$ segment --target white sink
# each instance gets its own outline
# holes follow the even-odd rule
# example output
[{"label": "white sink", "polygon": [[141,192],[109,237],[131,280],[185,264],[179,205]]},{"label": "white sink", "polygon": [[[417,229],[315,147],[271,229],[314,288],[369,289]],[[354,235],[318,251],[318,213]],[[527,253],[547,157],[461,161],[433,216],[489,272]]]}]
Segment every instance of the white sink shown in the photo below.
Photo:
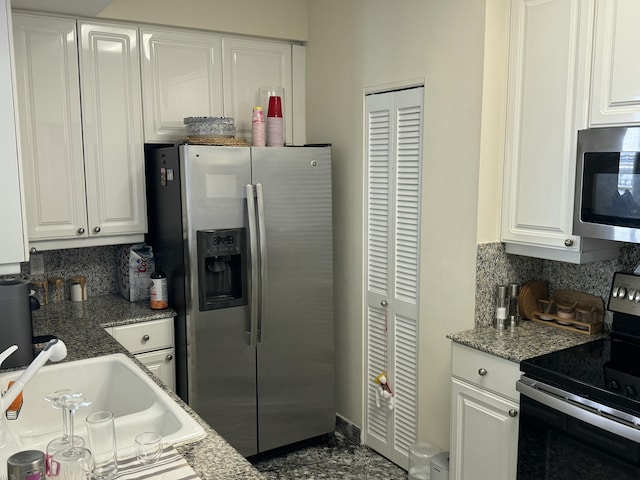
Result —
[{"label": "white sink", "polygon": [[[48,442],[61,434],[62,422],[62,412],[53,409],[44,397],[53,391],[66,388],[80,392],[92,402],[91,406],[77,410],[75,421],[75,432],[87,440],[85,422],[86,417],[92,412],[106,410],[114,411],[118,456],[132,455],[134,438],[139,432],[154,431],[162,435],[165,443],[180,445],[205,437],[204,429],[166,393],[133,361],[122,353],[89,359],[45,366],[38,372],[26,386],[23,393],[24,403],[18,419],[2,422],[10,435],[9,441],[17,450],[36,449],[44,451]],[[0,374],[0,388],[5,392],[9,381],[17,379],[22,371]]]}]

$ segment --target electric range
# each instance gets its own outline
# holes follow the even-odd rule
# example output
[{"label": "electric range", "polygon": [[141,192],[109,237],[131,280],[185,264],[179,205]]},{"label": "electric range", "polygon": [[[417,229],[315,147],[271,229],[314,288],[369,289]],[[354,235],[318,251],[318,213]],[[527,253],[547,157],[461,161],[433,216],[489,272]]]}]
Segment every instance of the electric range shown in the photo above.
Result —
[{"label": "electric range", "polygon": [[612,330],[609,336],[583,344],[525,360],[520,363],[522,374],[515,387],[520,393],[517,476],[518,480],[557,479],[579,478],[585,480],[608,478],[623,480],[640,478],[640,276],[619,272],[614,274],[607,307],[613,314]]}]

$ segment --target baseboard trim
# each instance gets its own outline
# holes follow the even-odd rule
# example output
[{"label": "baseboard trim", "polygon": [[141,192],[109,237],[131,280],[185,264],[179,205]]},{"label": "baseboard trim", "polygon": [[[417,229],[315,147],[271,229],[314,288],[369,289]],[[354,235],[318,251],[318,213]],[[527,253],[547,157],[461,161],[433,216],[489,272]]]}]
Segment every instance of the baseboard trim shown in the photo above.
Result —
[{"label": "baseboard trim", "polygon": [[338,414],[336,414],[336,432],[342,434],[349,440],[353,443],[358,445],[362,445],[361,429],[357,426]]}]

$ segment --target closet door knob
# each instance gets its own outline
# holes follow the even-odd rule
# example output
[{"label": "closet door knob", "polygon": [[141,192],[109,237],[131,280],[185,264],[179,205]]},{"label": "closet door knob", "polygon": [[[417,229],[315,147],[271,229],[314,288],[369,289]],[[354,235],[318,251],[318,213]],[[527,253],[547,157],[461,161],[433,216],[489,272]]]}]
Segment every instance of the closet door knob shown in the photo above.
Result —
[{"label": "closet door knob", "polygon": [[388,306],[388,302],[386,300],[382,300],[381,302],[381,306],[385,307]]}]

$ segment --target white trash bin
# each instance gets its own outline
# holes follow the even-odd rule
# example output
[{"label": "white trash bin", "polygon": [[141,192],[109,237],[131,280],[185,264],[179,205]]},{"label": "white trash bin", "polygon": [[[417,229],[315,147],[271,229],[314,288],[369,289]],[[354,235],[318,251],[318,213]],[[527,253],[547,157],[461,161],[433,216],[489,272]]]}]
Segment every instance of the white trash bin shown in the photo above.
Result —
[{"label": "white trash bin", "polygon": [[445,452],[442,452],[432,457],[431,461],[430,480],[449,480],[449,451]]}]

